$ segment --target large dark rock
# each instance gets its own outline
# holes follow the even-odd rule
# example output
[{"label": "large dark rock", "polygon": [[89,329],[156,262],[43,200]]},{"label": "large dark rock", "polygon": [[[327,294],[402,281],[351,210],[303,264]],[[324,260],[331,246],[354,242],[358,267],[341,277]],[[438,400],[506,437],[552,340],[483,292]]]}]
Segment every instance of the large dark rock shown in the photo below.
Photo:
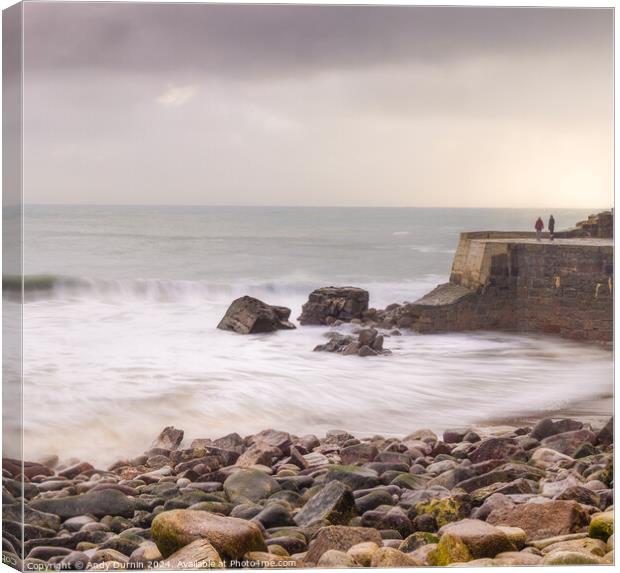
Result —
[{"label": "large dark rock", "polygon": [[596,434],[597,440],[598,445],[609,445],[613,443],[613,417],[608,420],[608,421],[604,427]]},{"label": "large dark rock", "polygon": [[514,462],[505,464],[495,469],[480,475],[469,478],[456,484],[456,486],[464,490],[465,492],[470,493],[478,489],[492,485],[498,482],[506,483],[519,479],[525,479],[537,481],[541,479],[544,475],[544,471],[529,465],[521,463]]},{"label": "large dark rock", "polygon": [[184,431],[170,426],[168,426],[162,430],[151,446],[151,449],[160,449],[175,450],[182,442],[184,435]]},{"label": "large dark rock", "polygon": [[228,330],[243,334],[250,334],[270,332],[282,329],[293,329],[297,328],[289,321],[291,310],[285,307],[275,306],[269,305],[255,298],[248,296],[244,296],[232,302],[226,313],[216,328],[224,330]]},{"label": "large dark rock", "polygon": [[327,484],[322,490],[312,497],[294,517],[294,521],[299,525],[304,527],[319,521],[326,521],[333,524],[346,524],[350,519],[356,515],[354,500],[353,496],[349,487],[337,481],[334,481]]},{"label": "large dark rock", "polygon": [[523,461],[527,459],[525,452],[517,442],[511,438],[504,438],[492,437],[482,441],[478,447],[469,455],[469,459],[474,463],[478,463],[490,460],[497,459],[506,460],[511,459]]},{"label": "large dark rock", "polygon": [[530,436],[538,440],[543,440],[544,438],[565,432],[579,430],[583,428],[583,423],[570,419],[562,419],[554,422],[551,418],[544,418],[538,422],[531,431]]},{"label": "large dark rock", "polygon": [[335,320],[348,321],[356,318],[361,320],[364,312],[368,309],[369,297],[368,291],[355,287],[322,287],[314,291],[309,295],[309,299],[303,306],[299,320],[302,325],[324,325],[329,324]]},{"label": "large dark rock", "polygon": [[588,442],[594,445],[597,440],[596,434],[586,429],[580,429],[582,430],[569,431],[547,437],[540,442],[542,446],[572,457],[578,449],[584,442]]},{"label": "large dark rock", "polygon": [[57,515],[41,512],[31,508],[26,505],[22,508],[21,504],[3,504],[2,511],[2,518],[19,522],[23,521],[27,524],[38,527],[54,530],[60,529],[61,520]]},{"label": "large dark rock", "polygon": [[31,478],[38,475],[49,476],[54,474],[53,470],[41,464],[34,462],[23,461],[9,458],[2,458],[2,469],[9,472],[13,478],[22,475],[22,468],[23,470],[23,475],[28,478]]},{"label": "large dark rock", "polygon": [[38,499],[29,503],[30,507],[41,512],[53,514],[63,519],[89,514],[95,517],[102,517],[106,515],[116,515],[126,517],[132,517],[135,509],[135,500],[114,489],[105,489],[80,495],[46,499]]},{"label": "large dark rock", "polygon": [[342,482],[354,490],[364,489],[376,487],[380,482],[377,472],[371,469],[352,465],[344,465],[334,464],[329,466],[328,470],[325,476],[325,482],[336,480]]}]

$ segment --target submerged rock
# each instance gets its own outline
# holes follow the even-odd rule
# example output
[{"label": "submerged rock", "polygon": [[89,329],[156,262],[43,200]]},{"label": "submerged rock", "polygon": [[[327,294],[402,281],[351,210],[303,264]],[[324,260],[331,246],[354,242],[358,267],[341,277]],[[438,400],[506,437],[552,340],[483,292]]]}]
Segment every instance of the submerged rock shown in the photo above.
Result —
[{"label": "submerged rock", "polygon": [[218,325],[217,328],[236,332],[240,334],[250,334],[271,332],[282,329],[296,329],[295,325],[289,321],[291,310],[285,307],[275,306],[269,305],[258,299],[248,296],[244,296],[233,301]]}]

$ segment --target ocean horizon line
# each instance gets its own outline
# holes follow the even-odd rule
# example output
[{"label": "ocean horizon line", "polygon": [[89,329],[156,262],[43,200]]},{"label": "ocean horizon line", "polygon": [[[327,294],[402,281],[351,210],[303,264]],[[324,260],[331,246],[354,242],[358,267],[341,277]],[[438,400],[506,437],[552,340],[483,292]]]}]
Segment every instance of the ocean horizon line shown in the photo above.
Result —
[{"label": "ocean horizon line", "polygon": [[603,207],[599,206],[584,207],[574,206],[549,206],[541,205],[521,207],[475,206],[426,206],[404,205],[300,205],[274,204],[265,205],[255,204],[201,204],[179,203],[50,203],[34,203],[23,203],[22,207],[126,207],[155,208],[159,207],[208,208],[227,208],[282,209],[401,209],[438,210],[442,209],[467,210],[495,210],[500,211],[511,210],[515,211],[560,209],[565,210],[591,210],[596,212],[613,209],[614,206]]}]

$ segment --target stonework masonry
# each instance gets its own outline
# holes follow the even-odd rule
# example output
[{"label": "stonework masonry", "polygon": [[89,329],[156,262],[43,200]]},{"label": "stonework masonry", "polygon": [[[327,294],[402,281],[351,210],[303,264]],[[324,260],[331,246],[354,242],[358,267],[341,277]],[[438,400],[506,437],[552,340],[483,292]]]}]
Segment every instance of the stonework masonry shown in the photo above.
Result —
[{"label": "stonework masonry", "polygon": [[[462,233],[454,259],[450,280],[410,305],[409,313],[414,317],[413,329],[422,333],[474,330],[500,330],[547,333],[577,340],[597,342],[611,345],[613,337],[613,238],[600,238],[598,229],[591,236],[574,230],[557,233],[553,242],[547,237],[538,243],[533,233],[488,232]],[[609,230],[606,220],[605,234]]]}]

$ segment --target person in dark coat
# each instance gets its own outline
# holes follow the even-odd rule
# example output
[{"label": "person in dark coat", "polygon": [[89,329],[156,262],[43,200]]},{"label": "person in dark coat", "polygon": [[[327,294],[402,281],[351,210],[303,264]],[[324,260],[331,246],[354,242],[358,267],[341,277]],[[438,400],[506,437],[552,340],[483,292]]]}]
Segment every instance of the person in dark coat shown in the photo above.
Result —
[{"label": "person in dark coat", "polygon": [[538,218],[535,223],[536,236],[536,240],[539,241],[541,240],[542,232],[543,228],[544,230],[544,225],[543,221],[541,217],[538,217]]},{"label": "person in dark coat", "polygon": [[553,241],[554,239],[555,220],[552,214],[551,213],[548,223],[548,228],[550,236],[550,240]]}]

